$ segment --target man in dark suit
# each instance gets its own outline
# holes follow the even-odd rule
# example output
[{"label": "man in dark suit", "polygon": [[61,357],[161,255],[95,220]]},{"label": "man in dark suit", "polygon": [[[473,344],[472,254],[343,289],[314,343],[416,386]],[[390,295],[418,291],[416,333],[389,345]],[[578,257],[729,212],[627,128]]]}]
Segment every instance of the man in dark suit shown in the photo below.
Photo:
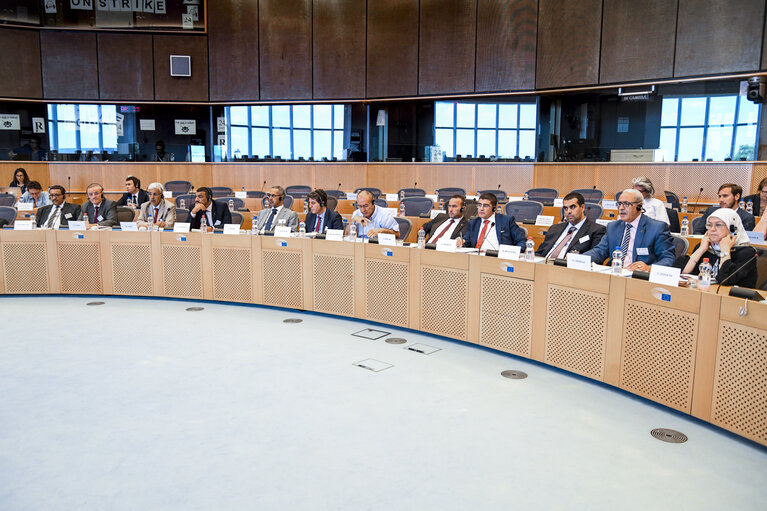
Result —
[{"label": "man in dark suit", "polygon": [[518,246],[524,250],[526,241],[523,231],[515,224],[514,217],[501,214],[496,214],[497,198],[495,194],[489,193],[484,193],[478,198],[477,209],[478,217],[470,220],[461,238],[457,238],[457,245],[465,247],[475,247],[481,250],[498,249],[501,244]]},{"label": "man in dark suit", "polygon": [[586,216],[585,200],[581,193],[569,193],[563,200],[563,210],[567,221],[559,223],[549,228],[543,241],[536,252],[536,255],[553,259],[564,258],[567,253],[583,253],[598,245],[605,233],[605,227],[589,220]]},{"label": "man in dark suit", "polygon": [[200,229],[201,220],[204,215],[206,219],[206,229],[209,233],[215,229],[223,229],[223,224],[232,224],[232,217],[227,205],[216,202],[212,200],[212,190],[207,187],[201,187],[196,190],[195,204],[189,215],[190,229]]},{"label": "man in dark suit", "polygon": [[447,213],[440,213],[433,219],[426,223],[422,227],[426,234],[428,243],[435,243],[440,239],[455,239],[461,236],[465,230],[469,220],[464,216],[465,206],[465,199],[460,195],[453,195],[450,199],[447,206]]},{"label": "man in dark suit", "polygon": [[84,220],[87,214],[89,224],[96,224],[100,226],[114,227],[119,225],[116,206],[115,202],[104,197],[103,192],[103,186],[97,183],[92,183],[87,188],[88,201],[82,204],[78,220]]},{"label": "man in dark suit", "polygon": [[732,209],[740,216],[743,226],[746,231],[753,231],[756,224],[755,217],[743,209],[738,206],[742,195],[742,187],[736,184],[730,183],[726,183],[721,185],[718,191],[718,197],[719,205],[710,207],[703,213],[703,221],[701,221],[698,228],[694,230],[694,234],[705,234],[706,230],[705,227],[706,221],[711,213],[720,208],[727,208]]},{"label": "man in dark suit", "polygon": [[618,201],[618,207],[620,219],[612,222],[607,226],[605,235],[597,246],[583,254],[590,256],[593,262],[600,264],[610,257],[617,246],[622,252],[622,265],[630,270],[649,271],[652,264],[667,266],[672,266],[675,259],[675,253],[673,243],[668,224],[650,218],[642,214],[643,197],[641,193],[634,189],[626,189],[621,194]]},{"label": "man in dark suit", "polygon": [[36,216],[37,226],[52,229],[57,229],[63,226],[68,226],[69,220],[76,220],[80,214],[80,205],[65,202],[66,192],[62,186],[58,185],[52,185],[49,190],[50,204],[39,209]]},{"label": "man in dark suit", "polygon": [[150,200],[147,192],[140,188],[140,182],[139,178],[132,176],[128,176],[125,183],[127,192],[117,201],[117,206],[127,206],[129,199],[134,208],[138,208],[143,204]]},{"label": "man in dark suit", "polygon": [[327,229],[344,229],[343,220],[340,214],[327,208],[327,195],[325,191],[321,189],[317,189],[307,194],[307,199],[309,211],[306,216],[305,223],[307,232],[322,233]]}]

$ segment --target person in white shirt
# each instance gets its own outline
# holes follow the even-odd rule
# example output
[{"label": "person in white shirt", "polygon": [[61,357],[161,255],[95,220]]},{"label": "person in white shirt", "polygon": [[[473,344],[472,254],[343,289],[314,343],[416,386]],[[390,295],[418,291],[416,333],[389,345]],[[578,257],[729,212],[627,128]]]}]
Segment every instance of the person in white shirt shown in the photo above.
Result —
[{"label": "person in white shirt", "polygon": [[32,203],[34,208],[39,208],[51,204],[47,191],[43,193],[41,184],[36,181],[30,181],[27,187],[27,191],[22,194],[18,201],[20,203]]},{"label": "person in white shirt", "polygon": [[650,218],[661,221],[669,225],[670,223],[667,211],[664,203],[653,197],[655,190],[653,185],[650,179],[646,177],[637,177],[632,180],[632,187],[643,195],[643,213]]},{"label": "person in white shirt", "polygon": [[357,209],[353,214],[350,222],[358,224],[357,231],[357,235],[370,237],[382,233],[393,234],[398,238],[400,234],[399,225],[392,215],[382,208],[375,206],[373,194],[366,190],[361,190],[357,196]]}]

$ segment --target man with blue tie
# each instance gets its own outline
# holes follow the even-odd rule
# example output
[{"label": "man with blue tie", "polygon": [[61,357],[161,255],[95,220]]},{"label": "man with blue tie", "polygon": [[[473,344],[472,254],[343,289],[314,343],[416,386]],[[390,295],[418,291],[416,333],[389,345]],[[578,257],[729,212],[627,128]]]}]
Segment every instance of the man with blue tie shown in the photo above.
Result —
[{"label": "man with blue tie", "polygon": [[613,221],[607,226],[605,235],[597,246],[583,254],[590,256],[593,262],[601,264],[610,257],[615,248],[619,247],[622,253],[622,266],[630,270],[649,271],[652,264],[667,266],[672,266],[675,259],[675,253],[673,243],[668,224],[650,218],[642,213],[643,195],[635,189],[626,189],[621,194],[618,201],[618,207],[620,220]]},{"label": "man with blue tie", "polygon": [[514,217],[495,213],[498,198],[492,193],[484,193],[478,198],[477,209],[478,216],[469,222],[462,237],[457,238],[457,247],[474,247],[483,251],[490,250],[497,250],[501,244],[518,246],[524,250],[526,241],[523,231],[515,222]]},{"label": "man with blue tie", "polygon": [[283,219],[285,226],[290,227],[293,232],[298,231],[299,219],[297,213],[284,206],[285,189],[280,186],[273,186],[270,191],[266,196],[268,202],[268,206],[261,210],[258,215],[256,221],[256,228],[260,231],[274,231],[276,227],[280,226]]},{"label": "man with blue tie", "polygon": [[327,195],[325,191],[321,189],[316,189],[308,194],[306,198],[308,205],[309,211],[306,216],[305,223],[307,232],[322,233],[327,229],[344,229],[343,220],[340,214],[327,208]]}]

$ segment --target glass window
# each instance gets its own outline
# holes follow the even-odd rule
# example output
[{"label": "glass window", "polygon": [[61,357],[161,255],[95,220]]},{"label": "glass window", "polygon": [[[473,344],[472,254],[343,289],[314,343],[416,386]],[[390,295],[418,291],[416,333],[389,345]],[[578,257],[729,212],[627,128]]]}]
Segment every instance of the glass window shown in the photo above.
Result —
[{"label": "glass window", "polygon": [[457,123],[456,123],[458,127],[468,127],[473,128],[475,125],[475,104],[461,103],[457,103]]},{"label": "glass window", "polygon": [[681,128],[679,135],[678,160],[681,161],[691,161],[694,159],[700,160],[702,155],[704,128]]},{"label": "glass window", "polygon": [[343,160],[344,156],[343,131],[335,130],[333,133],[333,156],[339,160]]},{"label": "glass window", "polygon": [[[710,127],[707,133],[705,151],[705,158],[717,161],[723,161],[726,157],[730,157],[732,151],[733,133],[733,126],[726,127]],[[734,108],[732,112],[734,116]]]},{"label": "glass window", "polygon": [[706,98],[695,97],[695,98],[682,98],[681,120],[680,125],[683,126],[689,126],[702,125],[705,123],[706,105]]},{"label": "glass window", "polygon": [[75,121],[75,105],[71,104],[63,104],[61,105],[57,105],[57,119],[60,121]]},{"label": "glass window", "polygon": [[275,127],[283,127],[290,128],[290,106],[282,105],[277,106],[272,106],[272,125]]},{"label": "glass window", "polygon": [[270,143],[269,128],[252,128],[252,146],[253,156],[263,157],[271,154],[270,147]]},{"label": "glass window", "polygon": [[534,104],[524,104],[519,107],[520,118],[519,125],[520,128],[536,129],[536,108]]},{"label": "glass window", "polygon": [[499,119],[498,128],[517,128],[518,124],[517,120],[518,106],[515,104],[499,104]]},{"label": "glass window", "polygon": [[495,142],[495,138],[496,130],[489,130],[483,129],[477,131],[477,156],[483,156],[488,157],[496,155]]},{"label": "glass window", "polygon": [[664,98],[662,102],[661,126],[675,126],[677,123],[679,98]]},{"label": "glass window", "polygon": [[231,124],[236,125],[248,125],[248,107],[244,106],[236,106],[230,108],[230,120]]},{"label": "glass window", "polygon": [[257,126],[269,126],[269,106],[251,106],[251,118],[252,125]]},{"label": "glass window", "polygon": [[444,150],[445,154],[450,156],[454,156],[453,135],[454,131],[451,129],[443,129],[437,128],[435,131],[435,144]]},{"label": "glass window", "polygon": [[496,128],[496,115],[497,105],[493,104],[479,104],[477,112],[477,127],[482,128]]},{"label": "glass window", "polygon": [[736,103],[737,97],[733,96],[723,96],[721,97],[714,97],[710,98],[708,125],[732,125],[734,122],[734,118],[736,110]]},{"label": "glass window", "polygon": [[311,105],[296,105],[293,109],[293,128],[311,128]]},{"label": "glass window", "polygon": [[231,127],[230,148],[233,154],[239,152],[240,156],[249,156],[248,135],[248,127]]},{"label": "glass window", "polygon": [[470,157],[475,155],[474,146],[474,137],[475,131],[471,129],[458,129],[456,135],[456,155],[460,155],[466,157]]},{"label": "glass window", "polygon": [[273,152],[272,156],[275,157],[279,156],[285,159],[291,159],[291,129],[273,129]]},{"label": "glass window", "polygon": [[311,137],[311,131],[307,129],[308,130],[296,130],[293,132],[294,142],[294,158],[297,159],[300,157],[307,159],[312,156]]},{"label": "glass window", "polygon": [[314,130],[314,149],[315,159],[327,158],[332,159],[331,138],[331,132],[324,130]]},{"label": "glass window", "polygon": [[[454,103],[444,102],[436,102],[435,107],[435,125],[439,127],[452,127],[454,118]],[[437,144],[442,147],[441,144]]]},{"label": "glass window", "polygon": [[663,155],[665,161],[675,161],[676,157],[676,142],[677,128],[661,128],[660,139],[660,149],[663,150],[664,156]]},{"label": "glass window", "polygon": [[520,157],[525,158],[534,158],[535,154],[535,131],[531,130],[520,130],[519,135],[519,149],[518,153]]},{"label": "glass window", "polygon": [[747,160],[756,160],[756,143],[757,129],[755,124],[751,124],[744,126],[738,126],[735,141],[733,159],[737,160],[744,158]]},{"label": "glass window", "polygon": [[500,158],[512,158],[517,156],[517,130],[500,130],[498,133],[498,151],[497,156]]},{"label": "glass window", "polygon": [[757,123],[759,116],[759,105],[741,97],[739,103],[740,103],[738,115],[738,124],[744,124]]},{"label": "glass window", "polygon": [[331,105],[314,105],[314,129],[329,129],[332,127],[331,118],[332,112]]},{"label": "glass window", "polygon": [[345,108],[344,105],[333,105],[333,128],[337,130],[344,130],[344,119],[345,121],[344,112]]}]

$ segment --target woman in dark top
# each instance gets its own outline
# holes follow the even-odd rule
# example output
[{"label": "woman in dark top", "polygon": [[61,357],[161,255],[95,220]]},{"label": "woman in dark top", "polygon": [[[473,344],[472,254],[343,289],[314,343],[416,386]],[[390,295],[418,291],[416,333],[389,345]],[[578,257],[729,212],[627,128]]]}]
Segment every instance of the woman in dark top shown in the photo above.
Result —
[{"label": "woman in dark top", "polygon": [[30,181],[27,173],[24,168],[17,168],[14,174],[14,179],[9,185],[9,187],[21,187],[21,194],[26,193],[28,185]]},{"label": "woman in dark top", "polygon": [[762,216],[767,207],[767,178],[763,178],[760,182],[756,193],[748,196],[743,197],[743,200],[747,205],[750,200],[753,206],[753,216]]},{"label": "woman in dark top", "polygon": [[683,268],[682,273],[697,275],[699,271],[699,264],[707,257],[712,267],[712,278],[721,283],[728,279],[724,285],[732,286],[736,285],[744,287],[755,288],[757,281],[757,265],[754,248],[749,245],[749,241],[739,216],[735,211],[728,208],[720,208],[712,213],[708,218],[706,224],[707,231],[702,240],[696,247]]}]

